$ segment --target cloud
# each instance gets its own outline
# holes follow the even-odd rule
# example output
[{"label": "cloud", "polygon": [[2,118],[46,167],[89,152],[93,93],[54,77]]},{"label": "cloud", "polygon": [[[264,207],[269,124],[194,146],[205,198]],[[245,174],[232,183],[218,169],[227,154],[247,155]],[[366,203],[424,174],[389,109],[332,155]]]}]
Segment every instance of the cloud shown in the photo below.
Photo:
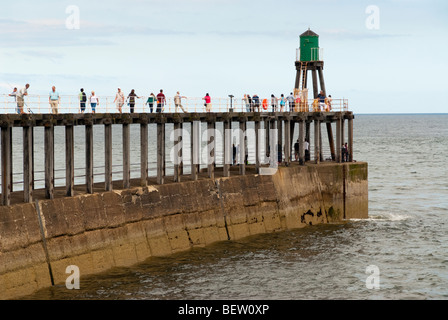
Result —
[{"label": "cloud", "polygon": [[6,19],[0,19],[0,41],[4,47],[52,47],[71,46],[114,45],[117,41],[115,37],[119,36],[140,35],[175,35],[180,34],[185,35],[192,34],[191,32],[171,30],[167,29],[155,29],[142,26],[129,26],[111,25],[82,20],[80,22],[80,29],[70,29],[66,27],[65,20],[57,19],[52,19],[21,21]]}]

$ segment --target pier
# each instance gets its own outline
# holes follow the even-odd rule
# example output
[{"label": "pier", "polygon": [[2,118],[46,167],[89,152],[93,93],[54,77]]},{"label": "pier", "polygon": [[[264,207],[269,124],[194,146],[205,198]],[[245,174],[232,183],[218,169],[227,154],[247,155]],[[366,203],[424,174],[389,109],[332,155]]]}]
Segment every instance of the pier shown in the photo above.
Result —
[{"label": "pier", "polygon": [[[348,161],[353,161],[353,124],[354,114],[350,111],[339,111],[335,112],[233,112],[187,113],[96,113],[70,114],[0,114],[1,140],[1,180],[2,192],[1,203],[6,206],[20,202],[30,203],[38,199],[52,199],[57,195],[71,197],[78,193],[85,193],[89,194],[117,189],[127,189],[133,186],[159,185],[203,178],[228,177],[232,175],[244,175],[249,171],[256,174],[270,174],[268,169],[279,166],[290,166],[293,160],[294,131],[298,129],[299,154],[297,164],[306,165],[305,140],[309,142],[313,151],[309,161],[316,164],[326,161],[330,161],[338,163],[343,161],[341,146],[347,133],[348,153]],[[75,185],[75,175],[74,130],[75,126],[85,131],[85,141],[75,141],[84,145],[85,155],[85,183]],[[44,154],[44,189],[35,188],[35,130],[39,127],[43,128]],[[120,180],[114,179],[115,174],[112,153],[112,125],[121,126],[122,153],[123,157]],[[13,163],[18,164],[13,157],[13,128],[22,128],[23,171],[13,175]],[[140,174],[138,179],[131,179],[130,144],[136,140],[140,140]],[[55,188],[55,152],[65,152],[65,185]],[[148,147],[152,145],[156,145],[157,172],[155,177],[148,175]],[[206,151],[207,157],[206,166],[201,167],[200,159],[202,147],[201,138],[201,124],[206,125],[207,131]],[[104,140],[104,164],[99,164],[94,159],[94,140]],[[63,127],[65,134],[65,150],[55,150],[55,127]],[[189,143],[190,155],[189,174],[185,173],[184,155],[185,145]],[[104,181],[95,181],[94,167],[104,165]],[[255,162],[247,166],[246,155],[249,146],[255,149]],[[172,177],[166,174],[167,159],[170,155],[175,168]],[[98,126],[104,126],[104,137],[94,136],[94,129]],[[132,136],[129,128],[134,125],[140,126],[140,136]],[[239,146],[238,159],[233,159],[233,151],[232,144],[236,141]],[[321,129],[325,126],[329,150],[322,149],[325,132]],[[254,135],[249,140],[247,134],[249,122],[254,128]],[[147,128],[155,125],[157,134],[149,137]],[[222,150],[216,150],[215,142],[218,137],[222,140]],[[167,136],[167,125],[172,126],[174,135]],[[12,187],[19,183],[23,185],[23,190]],[[217,161],[216,153],[221,153],[223,158]],[[324,159],[324,152],[332,156]],[[268,154],[269,161],[265,162]],[[217,125],[223,130],[218,130]]]}]

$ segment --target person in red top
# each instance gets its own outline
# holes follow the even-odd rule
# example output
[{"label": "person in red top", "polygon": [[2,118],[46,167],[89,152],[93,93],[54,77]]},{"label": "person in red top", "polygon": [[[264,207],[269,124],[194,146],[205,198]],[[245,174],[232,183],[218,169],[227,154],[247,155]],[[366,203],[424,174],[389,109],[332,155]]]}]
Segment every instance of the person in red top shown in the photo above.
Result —
[{"label": "person in red top", "polygon": [[206,112],[210,112],[211,110],[211,98],[208,93],[207,93],[205,97],[202,99],[206,101],[205,102]]},{"label": "person in red top", "polygon": [[163,90],[161,89],[159,94],[157,96],[157,107],[156,112],[161,114],[163,106],[166,104],[166,98],[164,94],[163,95]]}]

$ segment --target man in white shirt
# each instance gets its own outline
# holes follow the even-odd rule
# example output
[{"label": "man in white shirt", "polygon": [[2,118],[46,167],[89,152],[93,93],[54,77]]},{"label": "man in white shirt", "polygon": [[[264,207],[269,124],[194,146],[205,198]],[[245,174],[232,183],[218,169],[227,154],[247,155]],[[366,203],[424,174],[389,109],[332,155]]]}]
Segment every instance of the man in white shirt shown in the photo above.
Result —
[{"label": "man in white shirt", "polygon": [[26,113],[23,110],[24,104],[25,104],[24,100],[24,96],[26,96],[28,95],[27,90],[28,89],[30,85],[26,83],[25,87],[19,90],[16,96],[17,100],[18,113],[22,114]]},{"label": "man in white shirt", "polygon": [[178,110],[178,106],[179,107],[183,110],[182,111],[186,113],[188,111],[184,110],[184,109],[181,103],[181,98],[187,98],[184,96],[180,96],[180,95],[179,91],[178,91],[174,98],[175,107],[175,111],[177,114]]}]

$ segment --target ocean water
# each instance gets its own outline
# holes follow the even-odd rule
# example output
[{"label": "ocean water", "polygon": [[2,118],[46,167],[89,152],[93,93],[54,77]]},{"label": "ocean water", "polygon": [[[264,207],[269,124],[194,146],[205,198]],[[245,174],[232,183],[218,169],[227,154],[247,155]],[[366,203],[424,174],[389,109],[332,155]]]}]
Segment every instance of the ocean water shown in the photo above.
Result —
[{"label": "ocean water", "polygon": [[336,224],[311,226],[300,229],[253,236],[241,240],[221,242],[204,248],[197,248],[167,257],[149,259],[143,263],[129,268],[117,268],[97,276],[81,277],[80,290],[67,290],[64,285],[42,290],[26,298],[31,299],[235,299],[299,300],[322,299],[448,299],[448,171],[446,162],[448,158],[448,114],[436,115],[355,115],[354,128],[354,160],[369,162],[369,219],[351,220]]}]

